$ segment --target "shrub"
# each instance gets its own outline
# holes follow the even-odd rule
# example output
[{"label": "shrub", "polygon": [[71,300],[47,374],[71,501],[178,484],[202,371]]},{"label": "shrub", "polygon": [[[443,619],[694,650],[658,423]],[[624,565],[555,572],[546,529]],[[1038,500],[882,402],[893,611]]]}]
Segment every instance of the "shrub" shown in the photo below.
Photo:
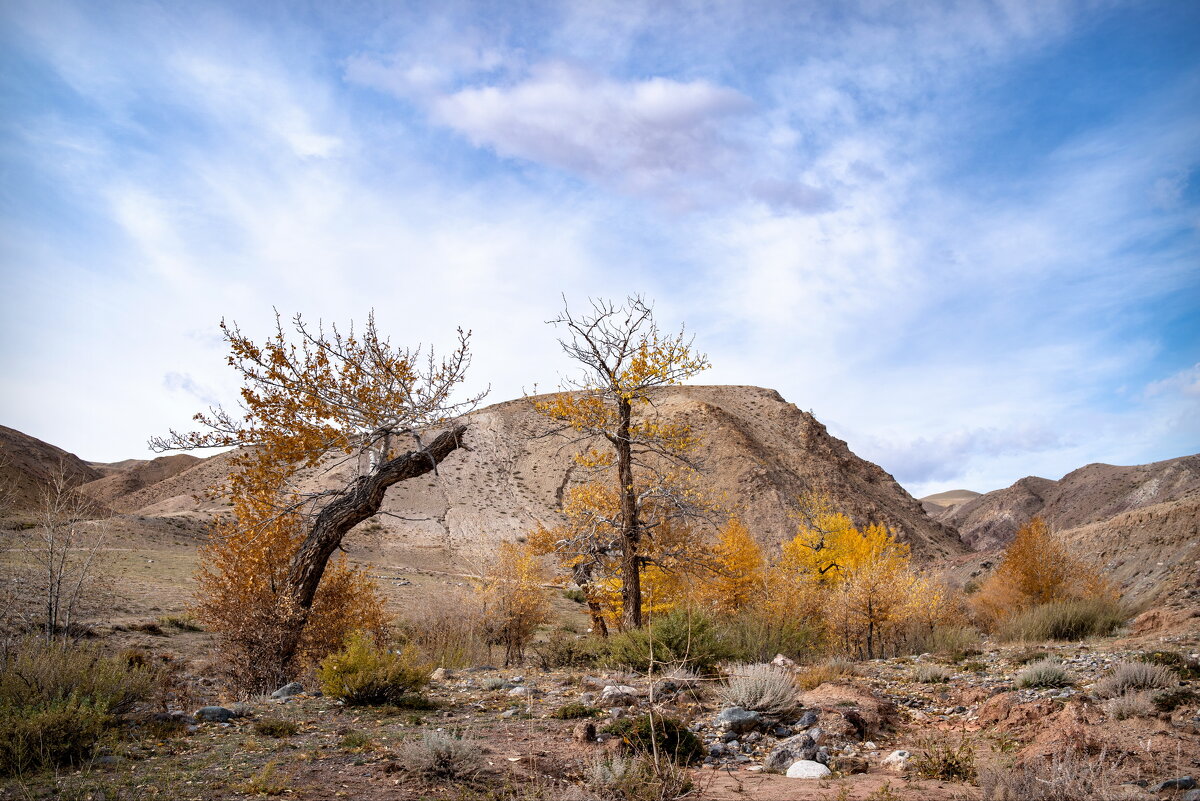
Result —
[{"label": "shrub", "polygon": [[999,632],[1000,639],[1008,641],[1019,640],[1029,642],[1053,640],[1073,641],[1095,636],[1108,636],[1125,622],[1126,614],[1118,602],[1110,598],[1101,598],[1059,601],[1033,607],[1013,617],[1002,626]]},{"label": "shrub", "polygon": [[241,792],[250,795],[258,795],[275,796],[284,794],[289,788],[289,784],[279,779],[276,774],[278,765],[277,761],[272,760],[266,764],[240,788]]},{"label": "shrub", "polygon": [[796,680],[801,689],[810,690],[824,683],[857,675],[857,669],[853,662],[845,659],[835,658],[821,663],[807,667],[797,675]]},{"label": "shrub", "polygon": [[1153,707],[1160,712],[1172,712],[1177,708],[1184,705],[1193,704],[1200,700],[1200,693],[1190,689],[1175,689],[1154,693],[1152,699]]},{"label": "shrub", "polygon": [[276,718],[264,718],[256,721],[253,726],[254,733],[264,736],[279,738],[288,737],[297,734],[299,730],[299,726],[294,722]]},{"label": "shrub", "polygon": [[370,749],[373,745],[373,739],[368,733],[359,731],[351,731],[343,736],[339,743],[339,747],[344,750],[361,752]]},{"label": "shrub", "polygon": [[341,700],[349,706],[395,704],[427,683],[430,671],[428,666],[418,662],[415,652],[409,648],[398,654],[379,647],[363,632],[353,633],[344,648],[323,660],[317,673],[325,695]]},{"label": "shrub", "polygon": [[1034,662],[1044,660],[1049,656],[1046,651],[1034,649],[1027,649],[1016,652],[1009,658],[1012,663],[1019,665],[1025,665]]},{"label": "shrub", "polygon": [[1169,668],[1175,671],[1181,680],[1200,679],[1200,660],[1190,658],[1176,652],[1164,651],[1155,651],[1139,655],[1137,659],[1149,663]]},{"label": "shrub", "polygon": [[1020,688],[1044,688],[1065,687],[1071,684],[1072,680],[1067,672],[1061,665],[1049,660],[1031,663],[1015,677],[1015,685]]},{"label": "shrub", "polygon": [[562,591],[562,597],[579,604],[584,604],[587,599],[586,593],[582,589],[574,588],[569,588]]},{"label": "shrub", "polygon": [[1105,751],[1090,757],[1077,748],[1069,748],[1045,758],[1024,760],[1014,765],[985,766],[979,770],[978,782],[985,801],[1023,801],[1028,798],[1043,801],[1081,801],[1085,799],[1110,799],[1119,797],[1114,789],[1128,779],[1119,772],[1117,759],[1109,758]]},{"label": "shrub", "polygon": [[661,759],[656,762],[650,757],[640,754],[629,756],[616,754],[604,756],[591,765],[587,773],[587,787],[590,792],[589,797],[594,797],[600,801],[659,801],[683,797],[692,790],[693,784],[687,772],[669,759]]},{"label": "shrub", "polygon": [[511,684],[501,677],[489,677],[483,680],[482,685],[483,689],[490,691],[493,691],[511,688]]},{"label": "shrub", "polygon": [[174,615],[163,616],[158,619],[158,623],[163,626],[173,627],[181,631],[192,632],[201,632],[203,629],[192,615],[188,614]]},{"label": "shrub", "polygon": [[550,715],[552,718],[564,720],[597,717],[604,713],[600,709],[587,705],[579,703],[568,703],[560,708]]},{"label": "shrub", "polygon": [[922,664],[917,666],[914,672],[914,680],[921,683],[946,683],[950,681],[952,673],[945,668],[939,665],[929,664]]},{"label": "shrub", "polygon": [[532,645],[532,649],[541,667],[547,671],[559,668],[587,667],[595,664],[603,645],[593,638],[581,637],[561,629],[552,632],[546,641]]},{"label": "shrub", "polygon": [[695,610],[679,609],[659,618],[646,627],[629,631],[610,637],[606,645],[605,662],[613,666],[640,672],[677,665],[685,666],[701,674],[713,674],[717,662],[727,657],[727,650],[720,641],[712,617]]},{"label": "shrub", "polygon": [[947,739],[929,739],[922,742],[909,764],[915,774],[922,777],[944,781],[974,782],[976,778],[975,753],[973,745],[964,737],[955,745]]},{"label": "shrub", "polygon": [[756,611],[744,611],[736,615],[719,620],[718,636],[729,658],[751,663],[767,662],[779,653],[796,661],[805,661],[819,650],[821,642],[821,633],[818,629],[792,619],[763,614]]},{"label": "shrub", "polygon": [[486,767],[480,747],[472,741],[450,733],[435,730],[424,732],[421,738],[406,741],[398,748],[398,760],[402,767],[415,776],[428,780],[471,781]]},{"label": "shrub", "polygon": [[957,662],[980,653],[980,636],[977,630],[968,626],[936,626],[931,629],[924,628],[909,635],[908,649],[913,653],[933,653]]},{"label": "shrub", "polygon": [[1156,711],[1149,692],[1137,692],[1118,696],[1105,703],[1105,709],[1109,716],[1117,720],[1123,720],[1134,717],[1149,716]]},{"label": "shrub", "polygon": [[797,687],[794,676],[790,671],[768,664],[736,665],[731,668],[729,681],[717,690],[717,697],[728,706],[736,706],[770,715],[785,715],[796,707]]},{"label": "shrub", "polygon": [[1170,690],[1178,686],[1179,681],[1174,672],[1164,667],[1142,662],[1127,662],[1119,665],[1107,676],[1098,681],[1093,688],[1093,693],[1102,698],[1112,698],[1137,690]]},{"label": "shrub", "polygon": [[48,767],[77,764],[88,757],[100,742],[112,733],[120,715],[129,711],[150,693],[152,671],[117,657],[106,657],[94,648],[29,640],[17,644],[4,652],[0,660],[0,775],[18,775]]},{"label": "shrub", "polygon": [[397,624],[403,639],[417,648],[426,660],[435,665],[454,668],[491,663],[491,653],[481,600],[476,592],[453,591],[435,601],[427,599],[410,604]]},{"label": "shrub", "polygon": [[619,737],[626,749],[635,753],[654,754],[674,760],[680,764],[687,765],[703,757],[703,747],[695,735],[677,720],[656,715],[647,714],[638,717],[621,719],[607,726],[604,731]]}]

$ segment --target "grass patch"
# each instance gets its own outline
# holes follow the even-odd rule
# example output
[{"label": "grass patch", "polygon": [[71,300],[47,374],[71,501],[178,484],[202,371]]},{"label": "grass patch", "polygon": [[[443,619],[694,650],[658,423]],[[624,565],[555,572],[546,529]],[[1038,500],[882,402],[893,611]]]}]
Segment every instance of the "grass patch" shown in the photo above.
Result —
[{"label": "grass patch", "polygon": [[850,660],[835,658],[810,666],[799,672],[796,678],[796,682],[803,691],[811,690],[824,683],[848,678],[858,675],[857,667]]},{"label": "grass patch", "polygon": [[603,714],[603,711],[595,707],[579,703],[569,703],[559,708],[549,716],[555,719],[566,720],[598,717]]},{"label": "grass patch", "polygon": [[398,750],[398,760],[402,767],[412,775],[421,779],[462,782],[468,782],[476,778],[483,770],[486,764],[478,744],[455,734],[439,731],[426,731],[421,738],[403,742]]},{"label": "grass patch", "polygon": [[200,632],[204,631],[194,617],[188,614],[181,615],[172,615],[162,616],[157,619],[160,626],[174,628],[186,632]]},{"label": "grass patch", "polygon": [[953,673],[940,665],[930,664],[923,664],[917,666],[914,672],[914,680],[920,683],[948,683],[952,677]]},{"label": "grass patch", "polygon": [[1200,701],[1200,694],[1194,690],[1181,688],[1154,693],[1152,697],[1152,703],[1155,709],[1160,712],[1172,712],[1180,706],[1195,704]]},{"label": "grass patch", "polygon": [[293,736],[299,732],[299,726],[294,722],[276,718],[264,718],[254,722],[253,727],[254,732],[259,735],[277,738],[281,738]]},{"label": "grass patch", "polygon": [[1066,687],[1073,683],[1071,677],[1062,666],[1052,661],[1047,660],[1030,664],[1015,677],[1014,684],[1020,688],[1051,688]]},{"label": "grass patch", "polygon": [[956,745],[948,739],[928,739],[922,742],[910,763],[913,772],[920,777],[944,781],[955,781],[972,783],[976,780],[975,748],[964,736]]},{"label": "grass patch", "polygon": [[369,734],[359,731],[353,731],[344,735],[339,742],[339,747],[344,750],[349,751],[360,752],[368,750],[373,747],[373,739]]},{"label": "grass patch", "polygon": [[1200,679],[1200,660],[1195,660],[1176,652],[1166,651],[1154,651],[1139,655],[1137,659],[1144,662],[1168,668],[1172,670],[1184,681]]},{"label": "grass patch", "polygon": [[687,765],[700,759],[703,755],[703,748],[699,739],[678,720],[647,714],[634,718],[619,719],[605,728],[604,732],[619,737],[626,750],[636,754],[650,754],[668,758],[680,764]]},{"label": "grass patch", "polygon": [[649,626],[620,633],[608,638],[603,659],[607,665],[643,673],[669,666],[685,666],[698,673],[711,675],[715,673],[717,663],[728,657],[728,649],[720,640],[715,622],[709,615],[696,610],[679,609],[659,618]]},{"label": "grass patch", "polygon": [[1042,641],[1077,641],[1092,637],[1110,635],[1123,624],[1127,617],[1126,612],[1116,600],[1102,598],[1094,598],[1054,602],[1034,607],[1014,616],[1004,623],[999,632],[1000,639],[1007,641],[1037,642]]}]

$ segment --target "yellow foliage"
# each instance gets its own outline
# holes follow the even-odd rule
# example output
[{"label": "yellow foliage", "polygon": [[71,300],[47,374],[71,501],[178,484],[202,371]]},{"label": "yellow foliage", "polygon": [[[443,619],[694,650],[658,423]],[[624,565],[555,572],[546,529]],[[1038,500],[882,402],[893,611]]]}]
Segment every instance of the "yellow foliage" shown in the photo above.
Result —
[{"label": "yellow foliage", "polygon": [[1019,529],[998,567],[983,583],[972,599],[972,608],[983,624],[990,627],[1013,615],[1042,604],[1063,600],[1086,598],[1115,597],[1115,590],[1089,565],[1072,555],[1064,545],[1052,535],[1042,518],[1034,518]]},{"label": "yellow foliage", "polygon": [[712,583],[712,601],[719,612],[732,613],[750,604],[766,594],[766,563],[761,547],[746,527],[734,515],[720,532],[714,551],[716,567],[716,577]]},{"label": "yellow foliage", "polygon": [[505,646],[505,665],[523,660],[525,647],[532,638],[537,627],[549,620],[550,608],[548,594],[544,587],[547,577],[533,546],[521,547],[504,541],[499,547],[494,564],[479,581],[476,589],[483,601],[483,616],[496,641]]}]

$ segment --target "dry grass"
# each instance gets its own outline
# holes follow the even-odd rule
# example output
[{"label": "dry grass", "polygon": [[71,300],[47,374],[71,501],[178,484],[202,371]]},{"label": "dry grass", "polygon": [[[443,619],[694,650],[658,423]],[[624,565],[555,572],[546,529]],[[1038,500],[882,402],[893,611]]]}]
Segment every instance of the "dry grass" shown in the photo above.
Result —
[{"label": "dry grass", "polygon": [[847,659],[834,658],[821,663],[810,666],[799,672],[795,680],[802,690],[811,690],[824,683],[841,680],[858,675],[858,670],[854,663]]},{"label": "dry grass", "polygon": [[1117,720],[1124,720],[1129,718],[1150,716],[1157,712],[1153,700],[1153,693],[1144,691],[1125,694],[1112,699],[1105,703],[1104,708],[1109,716]]},{"label": "dry grass", "polygon": [[476,779],[486,766],[480,746],[473,741],[447,732],[434,730],[424,732],[421,738],[407,741],[399,747],[397,755],[399,764],[413,776],[426,780],[438,780],[468,782]]},{"label": "dry grass", "polygon": [[1046,801],[1111,801],[1127,797],[1117,789],[1124,780],[1117,774],[1117,762],[1103,751],[1091,757],[1071,748],[1045,759],[1010,765],[996,765],[981,767],[978,774],[978,784],[982,791],[983,801],[1026,801],[1031,798]]},{"label": "dry grass", "polygon": [[1043,660],[1029,665],[1016,676],[1014,683],[1017,688],[1054,688],[1070,686],[1072,679],[1065,669],[1059,664],[1050,660]]},{"label": "dry grass", "polygon": [[1147,690],[1169,690],[1179,686],[1178,675],[1169,668],[1143,662],[1127,662],[1119,665],[1108,675],[1095,684],[1093,691],[1100,698],[1114,698],[1132,691]]}]

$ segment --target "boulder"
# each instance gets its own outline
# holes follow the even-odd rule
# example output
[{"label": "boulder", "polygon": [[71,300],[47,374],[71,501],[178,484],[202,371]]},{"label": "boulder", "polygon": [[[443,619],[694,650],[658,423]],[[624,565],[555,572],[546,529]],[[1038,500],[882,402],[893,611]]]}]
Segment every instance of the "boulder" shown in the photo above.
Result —
[{"label": "boulder", "polygon": [[603,688],[600,694],[599,700],[601,706],[630,706],[636,703],[637,689],[626,685],[610,685]]},{"label": "boulder", "polygon": [[911,756],[910,752],[903,750],[895,750],[881,761],[883,766],[891,770],[898,772],[903,772],[907,769]]},{"label": "boulder", "polygon": [[764,769],[770,772],[783,773],[793,764],[798,761],[812,761],[818,753],[818,746],[805,734],[800,734],[791,737],[777,744],[764,761]]},{"label": "boulder", "polygon": [[193,716],[196,720],[207,722],[225,723],[230,721],[236,717],[235,713],[229,709],[221,706],[207,706],[197,709]]},{"label": "boulder", "polygon": [[829,761],[829,766],[838,772],[845,775],[867,773],[869,769],[869,764],[867,760],[861,757],[845,755],[837,757]]},{"label": "boulder", "polygon": [[801,760],[794,763],[787,768],[786,775],[789,778],[802,779],[819,779],[827,777],[832,773],[828,767],[817,762],[808,760]]},{"label": "boulder", "polygon": [[279,688],[271,694],[271,698],[276,699],[286,698],[301,694],[304,690],[302,684],[295,682],[291,682]]},{"label": "boulder", "polygon": [[1190,790],[1196,787],[1196,783],[1192,776],[1185,776],[1177,778],[1163,781],[1149,788],[1150,793],[1160,793],[1170,791]]},{"label": "boulder", "polygon": [[575,725],[572,735],[572,739],[576,742],[581,743],[592,743],[596,741],[597,732],[595,724],[589,721],[581,721]]},{"label": "boulder", "polygon": [[752,731],[762,724],[762,716],[757,712],[739,707],[729,707],[720,711],[715,719],[716,727],[730,730],[734,732],[741,733]]}]

